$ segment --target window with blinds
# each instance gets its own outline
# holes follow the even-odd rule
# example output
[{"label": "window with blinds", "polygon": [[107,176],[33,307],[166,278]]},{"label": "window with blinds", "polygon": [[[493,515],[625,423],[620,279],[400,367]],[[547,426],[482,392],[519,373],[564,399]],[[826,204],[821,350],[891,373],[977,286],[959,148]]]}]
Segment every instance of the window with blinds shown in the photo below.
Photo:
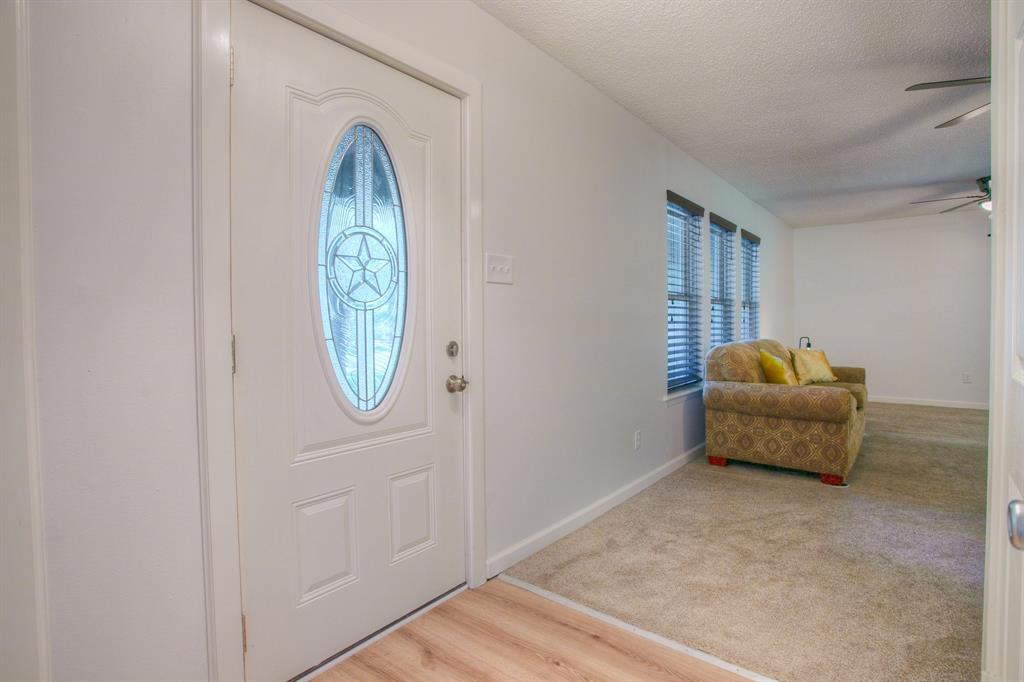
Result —
[{"label": "window with blinds", "polygon": [[712,347],[735,340],[735,239],[736,225],[712,212],[710,216],[710,276],[709,280],[710,296],[710,346]]},{"label": "window with blinds", "polygon": [[745,230],[741,230],[742,268],[741,327],[741,338],[745,340],[756,339],[760,337],[760,281],[759,250],[761,241],[759,237]]},{"label": "window with blinds", "polygon": [[700,381],[702,377],[701,329],[702,307],[701,284],[701,237],[704,209],[669,190],[667,205],[667,384],[669,391]]}]

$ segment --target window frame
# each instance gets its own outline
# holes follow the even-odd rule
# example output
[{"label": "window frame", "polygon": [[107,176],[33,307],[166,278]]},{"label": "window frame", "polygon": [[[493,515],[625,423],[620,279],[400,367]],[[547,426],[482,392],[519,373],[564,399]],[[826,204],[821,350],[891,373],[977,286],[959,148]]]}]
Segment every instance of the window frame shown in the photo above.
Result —
[{"label": "window frame", "polygon": [[[708,283],[709,297],[708,322],[709,329],[708,348],[737,340],[736,261],[735,234],[738,228],[736,224],[711,211],[709,229],[709,279]],[[719,321],[716,326],[716,305],[719,309]],[[722,338],[716,338],[716,332],[721,332]]]},{"label": "window frame", "polygon": [[[669,190],[666,203],[666,385],[669,394],[699,385],[703,380],[702,325],[704,317],[702,244],[705,208]],[[680,222],[675,237],[678,241],[678,262],[673,264],[673,211]],[[680,331],[673,333],[673,316],[683,315]],[[684,344],[684,349],[673,352],[674,342]],[[685,304],[684,312],[672,312],[680,303]],[[682,372],[672,370],[682,362]],[[674,271],[679,281],[673,284]]]},{"label": "window frame", "polygon": [[760,252],[761,238],[746,230],[740,230],[740,251],[741,271],[740,334],[741,340],[751,340],[760,338],[760,305],[761,301],[760,282]]}]

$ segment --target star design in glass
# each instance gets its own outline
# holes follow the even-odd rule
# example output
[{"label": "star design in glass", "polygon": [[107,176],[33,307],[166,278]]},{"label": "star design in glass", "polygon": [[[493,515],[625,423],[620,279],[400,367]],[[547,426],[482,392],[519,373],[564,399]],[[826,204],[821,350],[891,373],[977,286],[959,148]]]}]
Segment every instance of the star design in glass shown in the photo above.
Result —
[{"label": "star design in glass", "polygon": [[346,289],[346,293],[351,296],[364,285],[370,289],[379,297],[382,293],[381,284],[377,275],[391,262],[385,258],[379,258],[372,255],[365,235],[362,235],[356,255],[337,254],[336,258],[342,262],[351,272],[350,280]]}]

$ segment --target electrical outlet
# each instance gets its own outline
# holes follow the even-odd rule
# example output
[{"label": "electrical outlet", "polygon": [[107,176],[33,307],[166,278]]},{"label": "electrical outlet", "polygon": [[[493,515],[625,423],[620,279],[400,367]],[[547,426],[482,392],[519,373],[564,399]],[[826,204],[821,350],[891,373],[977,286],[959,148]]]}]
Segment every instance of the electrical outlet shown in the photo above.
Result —
[{"label": "electrical outlet", "polygon": [[641,432],[642,431],[638,430],[634,432],[634,450],[638,451],[641,447]]},{"label": "electrical outlet", "polygon": [[971,384],[972,382],[972,375],[969,373],[964,372],[966,373],[962,373],[961,378],[961,382],[964,384]]}]

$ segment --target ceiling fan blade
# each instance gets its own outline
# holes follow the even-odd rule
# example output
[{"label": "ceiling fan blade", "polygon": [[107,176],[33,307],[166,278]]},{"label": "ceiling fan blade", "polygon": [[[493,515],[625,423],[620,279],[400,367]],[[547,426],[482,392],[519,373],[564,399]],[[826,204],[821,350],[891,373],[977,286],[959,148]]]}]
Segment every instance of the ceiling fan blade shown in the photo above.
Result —
[{"label": "ceiling fan blade", "polygon": [[986,198],[986,195],[970,195],[968,196],[963,196],[929,200],[925,200],[910,202],[910,204],[921,204],[937,202],[948,201],[960,199],[979,199]]},{"label": "ceiling fan blade", "polygon": [[987,103],[979,107],[938,125],[934,128],[938,129],[950,127],[985,113],[989,111],[991,103]]},{"label": "ceiling fan blade", "polygon": [[979,204],[988,197],[978,200],[973,200],[945,210],[941,211],[940,214],[943,214],[955,211],[966,206],[974,204]]},{"label": "ceiling fan blade", "polygon": [[981,84],[986,84],[990,83],[990,77],[980,77],[974,78],[950,80],[931,82],[920,83],[908,87],[905,91],[915,91],[942,88]]}]

